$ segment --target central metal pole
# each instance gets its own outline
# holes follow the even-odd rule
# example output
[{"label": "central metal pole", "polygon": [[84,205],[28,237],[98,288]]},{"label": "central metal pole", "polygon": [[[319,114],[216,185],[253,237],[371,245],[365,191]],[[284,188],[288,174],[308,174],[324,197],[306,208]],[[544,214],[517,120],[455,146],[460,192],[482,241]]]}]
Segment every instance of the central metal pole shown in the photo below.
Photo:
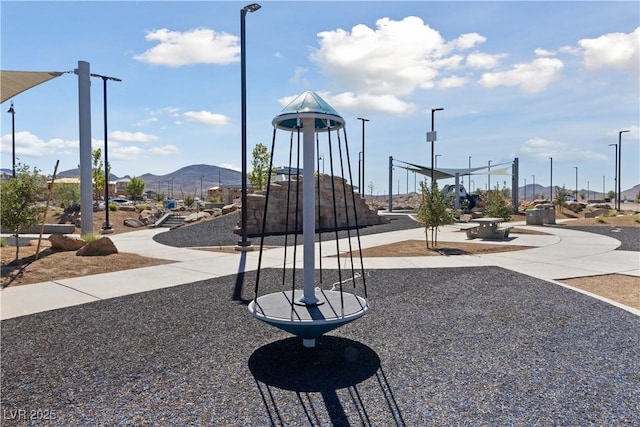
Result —
[{"label": "central metal pole", "polygon": [[314,165],[315,156],[314,147],[314,134],[315,136],[314,118],[302,118],[303,134],[303,246],[303,265],[304,269],[303,282],[303,296],[298,302],[307,305],[317,305],[320,301],[315,294],[315,196]]},{"label": "central metal pole", "polygon": [[364,191],[365,181],[365,176],[364,172],[365,168],[365,122],[369,121],[368,119],[359,117],[357,119],[362,121],[362,165],[361,174],[362,178],[361,183],[359,181],[359,191],[361,195],[365,195]]},{"label": "central metal pole", "polygon": [[15,144],[15,113],[14,106],[13,101],[8,111],[6,111],[12,115],[12,177],[15,178],[16,176],[16,167]]}]

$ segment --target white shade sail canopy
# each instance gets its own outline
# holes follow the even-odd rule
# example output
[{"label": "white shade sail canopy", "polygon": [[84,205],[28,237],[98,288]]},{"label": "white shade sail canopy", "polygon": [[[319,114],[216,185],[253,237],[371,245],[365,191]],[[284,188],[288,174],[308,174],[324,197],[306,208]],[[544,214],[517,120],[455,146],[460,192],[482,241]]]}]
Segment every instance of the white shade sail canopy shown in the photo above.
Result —
[{"label": "white shade sail canopy", "polygon": [[[487,165],[471,168],[434,168],[433,173],[434,179],[438,180],[454,178],[457,173],[459,176],[480,175],[510,175],[509,170],[512,166],[512,162],[497,164],[491,166],[496,169],[489,169]],[[397,166],[430,177],[432,169],[428,167],[393,159],[406,164],[407,167],[399,165]],[[510,166],[498,169],[497,166],[504,166],[505,164]]]},{"label": "white shade sail canopy", "polygon": [[63,72],[47,72],[25,71],[8,71],[2,70],[0,73],[0,85],[1,103],[33,87],[64,74]]}]

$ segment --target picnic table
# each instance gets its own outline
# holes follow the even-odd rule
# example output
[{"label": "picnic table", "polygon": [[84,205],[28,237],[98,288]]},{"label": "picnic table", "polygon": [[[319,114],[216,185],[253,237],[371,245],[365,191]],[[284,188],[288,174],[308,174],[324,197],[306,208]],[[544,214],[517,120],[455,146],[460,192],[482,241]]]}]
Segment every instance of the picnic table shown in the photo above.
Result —
[{"label": "picnic table", "polygon": [[503,239],[508,238],[511,227],[500,227],[500,223],[504,222],[504,218],[476,218],[471,221],[478,223],[478,225],[466,229],[467,238],[470,239],[478,238],[493,239]]}]

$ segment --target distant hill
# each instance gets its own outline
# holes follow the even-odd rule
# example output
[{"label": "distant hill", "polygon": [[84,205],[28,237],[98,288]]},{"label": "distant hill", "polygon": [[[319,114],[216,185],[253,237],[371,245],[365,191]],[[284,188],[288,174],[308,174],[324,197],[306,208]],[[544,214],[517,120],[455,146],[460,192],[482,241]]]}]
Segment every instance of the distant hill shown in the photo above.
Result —
[{"label": "distant hill", "polygon": [[[241,186],[241,172],[230,169],[212,165],[201,164],[187,166],[170,173],[163,175],[156,175],[148,173],[138,176],[137,177],[145,181],[145,191],[149,191],[164,192],[168,197],[182,198],[187,195],[191,195],[201,197],[201,187],[204,194],[208,188],[220,185],[225,186]],[[80,177],[80,170],[78,168],[59,172],[58,171],[57,178],[71,178]],[[110,173],[109,181],[114,181],[119,179],[132,178],[128,175],[120,177]],[[2,169],[2,171],[10,175],[12,170]]]}]

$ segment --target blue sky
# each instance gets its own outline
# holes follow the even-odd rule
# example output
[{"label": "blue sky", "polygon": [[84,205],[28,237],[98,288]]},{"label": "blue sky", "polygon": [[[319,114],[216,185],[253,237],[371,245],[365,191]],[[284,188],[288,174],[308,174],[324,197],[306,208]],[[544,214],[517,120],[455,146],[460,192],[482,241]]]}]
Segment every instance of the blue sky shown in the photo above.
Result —
[{"label": "blue sky", "polygon": [[[450,168],[472,166],[509,162],[515,157],[520,158],[520,183],[550,185],[550,157],[553,157],[553,183],[574,189],[577,165],[579,188],[599,191],[613,189],[614,147],[620,130],[631,130],[623,135],[622,190],[639,183],[640,97],[640,8],[637,2],[413,2],[261,1],[262,8],[246,17],[248,153],[258,142],[270,146],[273,130],[271,122],[291,98],[307,90],[317,92],[345,118],[355,178],[362,135],[360,117],[366,117],[365,182],[373,184],[373,194],[388,193],[388,157],[429,166],[431,145],[425,141],[431,126],[431,108],[446,108],[436,113],[438,166]],[[109,160],[116,175],[166,174],[191,164],[208,164],[241,169],[240,8],[251,2],[199,1],[30,2],[1,1],[1,66],[2,70],[69,71],[76,68],[79,60],[90,62],[91,72],[121,78],[108,84]],[[66,74],[14,97],[16,128],[16,154],[20,161],[50,174],[58,159],[61,171],[78,166],[78,85],[76,75]],[[92,79],[92,136],[94,148],[103,148],[102,80]],[[8,101],[1,105],[1,167],[11,169],[11,118]],[[392,191],[406,192],[407,172],[396,168]],[[475,186],[485,189],[487,175],[473,177]],[[276,150],[276,164],[286,163],[285,150]],[[409,174],[409,190],[413,191],[415,179]],[[501,183],[510,177],[491,177]]]}]

